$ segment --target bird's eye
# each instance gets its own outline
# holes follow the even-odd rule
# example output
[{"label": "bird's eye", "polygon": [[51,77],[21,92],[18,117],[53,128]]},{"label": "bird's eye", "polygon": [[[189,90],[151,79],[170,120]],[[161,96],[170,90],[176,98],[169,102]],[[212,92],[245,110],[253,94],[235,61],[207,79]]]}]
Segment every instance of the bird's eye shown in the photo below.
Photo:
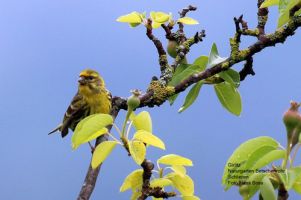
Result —
[{"label": "bird's eye", "polygon": [[93,80],[95,78],[92,76],[88,76],[87,79],[89,80]]}]

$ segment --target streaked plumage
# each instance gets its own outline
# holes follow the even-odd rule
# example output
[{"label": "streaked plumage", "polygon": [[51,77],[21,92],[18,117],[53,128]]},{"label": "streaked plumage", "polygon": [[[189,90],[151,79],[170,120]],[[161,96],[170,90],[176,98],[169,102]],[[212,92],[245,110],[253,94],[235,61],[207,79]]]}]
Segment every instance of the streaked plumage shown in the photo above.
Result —
[{"label": "streaked plumage", "polygon": [[105,87],[104,81],[97,71],[88,69],[81,72],[79,76],[80,77],[78,81],[79,82],[78,89],[77,93],[72,100],[64,116],[63,121],[59,126],[49,133],[50,134],[55,132],[59,130],[63,138],[68,134],[69,127],[73,131],[80,120],[92,114],[101,113],[109,114],[111,109],[111,95],[109,91]]}]

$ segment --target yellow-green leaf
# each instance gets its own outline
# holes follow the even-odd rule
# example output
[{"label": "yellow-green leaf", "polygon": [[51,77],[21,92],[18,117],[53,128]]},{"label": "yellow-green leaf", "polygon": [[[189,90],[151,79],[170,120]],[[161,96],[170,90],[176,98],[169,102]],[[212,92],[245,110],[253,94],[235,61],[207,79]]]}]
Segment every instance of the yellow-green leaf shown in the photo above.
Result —
[{"label": "yellow-green leaf", "polygon": [[140,25],[142,23],[129,23],[130,27],[133,28],[134,28]]},{"label": "yellow-green leaf", "polygon": [[192,179],[188,176],[187,175],[181,176],[180,175],[173,172],[165,176],[165,178],[167,178],[172,181],[174,187],[184,196],[193,196],[194,192],[194,183]]},{"label": "yellow-green leaf", "polygon": [[158,28],[163,24],[166,22],[167,22],[171,19],[171,15],[163,12],[151,12],[150,14],[152,21],[152,28],[156,29],[157,28]]},{"label": "yellow-green leaf", "polygon": [[289,18],[289,12],[288,12],[282,11],[284,12],[281,12],[279,17],[278,20],[277,28],[279,28],[286,24],[289,20],[290,16]]},{"label": "yellow-green leaf", "polygon": [[92,140],[96,139],[96,138],[109,132],[107,128],[104,128],[100,129],[101,130],[95,132],[94,134],[90,135],[87,139],[83,141],[85,143]]},{"label": "yellow-green leaf", "polygon": [[182,196],[182,200],[199,200],[201,199],[196,196]]},{"label": "yellow-green leaf", "polygon": [[142,196],[140,195],[142,194],[140,190],[133,190],[132,196],[131,196],[130,200],[136,200],[140,197],[138,196]]},{"label": "yellow-green leaf", "polygon": [[133,141],[129,141],[129,150],[131,155],[135,162],[139,165],[144,161],[146,153],[146,148],[143,142],[135,140]]},{"label": "yellow-green leaf", "polygon": [[156,22],[161,24],[166,22],[169,21],[170,17],[171,17],[170,14],[169,14],[162,12],[151,12],[150,15],[152,19],[152,21]]},{"label": "yellow-green leaf", "polygon": [[171,168],[173,171],[181,176],[184,176],[186,173],[186,168],[184,166],[180,165],[173,165]]},{"label": "yellow-green leaf", "polygon": [[156,29],[160,27],[161,25],[161,23],[158,23],[154,21],[152,23],[152,28]]},{"label": "yellow-green leaf", "polygon": [[159,187],[163,188],[168,186],[172,185],[172,181],[168,179],[164,178],[156,178],[158,179],[153,179],[150,183],[150,185],[152,188]]},{"label": "yellow-green leaf", "polygon": [[261,4],[260,8],[266,8],[272,6],[278,5],[279,4],[279,0],[266,0]]},{"label": "yellow-green leaf", "polygon": [[140,24],[142,21],[141,14],[137,12],[132,12],[132,13],[125,15],[121,16],[118,18],[117,19],[118,22],[121,22],[135,24]]},{"label": "yellow-green leaf", "polygon": [[133,117],[132,116],[133,124],[134,126],[137,131],[139,130],[143,130],[147,131],[151,133],[152,131],[152,121],[150,115],[147,111],[143,111],[141,112],[137,115]]},{"label": "yellow-green leaf", "polygon": [[138,130],[134,135],[133,139],[137,141],[140,141],[145,143],[162,149],[165,150],[165,146],[163,142],[164,141],[162,141],[157,137],[151,133],[147,131],[143,130]]},{"label": "yellow-green leaf", "polygon": [[196,20],[192,18],[188,17],[184,17],[177,20],[179,21],[176,21],[184,24],[191,25],[199,24],[200,23]]},{"label": "yellow-green leaf", "polygon": [[142,185],[143,181],[142,174],[143,176],[143,170],[141,169],[139,169],[132,172],[125,178],[123,183],[121,187],[120,188],[120,192],[123,192],[129,189],[134,189],[140,187]]},{"label": "yellow-green leaf", "polygon": [[92,140],[96,138],[101,135],[105,134],[107,131],[107,129],[103,129],[107,126],[113,123],[113,119],[111,115],[105,114],[95,114],[87,117],[80,121],[77,125],[74,131],[74,133],[71,140],[72,142],[72,148],[75,149],[82,144]]},{"label": "yellow-green leaf", "polygon": [[187,158],[174,154],[170,154],[163,156],[160,158],[159,158],[157,162],[161,164],[170,165],[174,166],[175,165],[189,166],[193,166],[193,164],[191,160]]},{"label": "yellow-green leaf", "polygon": [[118,143],[115,141],[105,141],[97,145],[97,146],[93,154],[91,164],[92,168],[94,169],[96,168],[107,158]]}]

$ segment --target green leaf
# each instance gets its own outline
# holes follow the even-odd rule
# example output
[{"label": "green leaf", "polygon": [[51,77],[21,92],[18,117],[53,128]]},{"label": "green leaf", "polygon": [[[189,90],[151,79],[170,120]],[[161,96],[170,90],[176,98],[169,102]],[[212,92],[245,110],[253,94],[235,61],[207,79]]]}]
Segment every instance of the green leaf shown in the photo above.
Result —
[{"label": "green leaf", "polygon": [[155,188],[155,187],[159,187],[163,188],[169,186],[173,185],[172,184],[172,181],[166,178],[156,178],[158,179],[153,179],[150,183],[150,187]]},{"label": "green leaf", "polygon": [[81,144],[88,142],[106,133],[107,133],[107,129],[105,129],[105,127],[112,124],[113,123],[113,119],[111,115],[105,114],[94,114],[85,118],[78,123],[74,131],[74,133],[71,140],[72,140],[72,147],[73,149],[77,149]]},{"label": "green leaf", "polygon": [[260,8],[266,8],[272,6],[278,5],[279,4],[279,0],[266,0],[261,4]]},{"label": "green leaf", "polygon": [[299,176],[295,181],[293,185],[293,187],[294,191],[300,194],[301,194],[301,176]]},{"label": "green leaf", "polygon": [[278,26],[277,26],[278,28],[282,26],[288,22],[289,20],[289,12],[287,8],[287,6],[290,0],[279,0],[279,15],[280,15],[278,19]]},{"label": "green leaf", "polygon": [[143,181],[142,174],[143,176],[143,170],[141,169],[139,169],[132,172],[125,178],[123,183],[121,187],[120,188],[120,192],[123,192],[129,189],[134,189],[140,187],[142,185]]},{"label": "green leaf", "polygon": [[[274,139],[270,137],[262,136],[263,137],[259,137],[251,139],[243,143],[236,149],[228,160],[225,166],[223,175],[222,182],[225,187],[225,190],[227,190],[232,186],[228,181],[229,177],[229,170],[236,170],[245,169],[244,167],[248,160],[252,155],[254,153],[263,147],[272,147],[275,151],[279,146],[278,142],[274,140]],[[235,173],[230,174],[235,176]]]},{"label": "green leaf", "polygon": [[[177,67],[175,73],[174,71],[173,77],[171,82],[169,82],[169,85],[173,85],[174,86],[179,83],[185,78],[195,73],[198,73],[204,71],[207,65],[208,61],[208,56],[200,56],[194,61],[193,65],[196,65],[195,67],[191,67],[197,70],[194,71],[193,69],[185,72],[184,74],[180,75],[182,72],[190,66],[192,66],[192,65],[186,64],[181,64]],[[170,105],[172,105],[178,96],[180,94],[176,94],[174,95],[168,99],[170,103]],[[196,66],[200,66],[198,67],[197,68]]]},{"label": "green leaf", "polygon": [[224,58],[220,57],[218,52],[217,47],[215,43],[213,43],[210,53],[208,63],[208,68],[210,68],[226,60],[226,58]]},{"label": "green leaf", "polygon": [[192,18],[188,17],[184,17],[177,20],[177,22],[178,22],[189,25],[195,25],[200,23],[196,20]]},{"label": "green leaf", "polygon": [[165,178],[167,178],[172,181],[174,187],[184,196],[193,196],[194,192],[194,183],[192,179],[187,175],[181,176],[178,174],[172,172],[166,175]]},{"label": "green leaf", "polygon": [[[246,199],[251,199],[257,192],[260,188],[260,184],[262,183],[262,179],[268,175],[265,173],[256,173],[252,174],[248,179],[247,182],[252,183],[254,184],[244,185],[242,186],[247,186],[248,195],[247,196],[248,198]],[[258,183],[256,184],[253,183]]]},{"label": "green leaf", "polygon": [[252,169],[260,169],[273,162],[274,161],[285,158],[286,154],[286,151],[284,150],[275,150],[271,151],[261,157],[259,157],[259,158],[255,164],[255,165],[252,166]]},{"label": "green leaf", "polygon": [[143,142],[134,140],[135,141],[129,141],[129,150],[132,157],[135,162],[139,165],[144,161],[146,153],[146,148]]},{"label": "green leaf", "polygon": [[133,139],[136,140],[146,143],[146,144],[154,146],[162,149],[165,150],[165,146],[163,142],[157,137],[151,133],[147,131],[143,130],[138,130],[134,135]]},{"label": "green leaf", "polygon": [[140,130],[144,130],[150,132],[152,132],[152,122],[150,114],[146,111],[143,111],[141,112],[132,119],[133,120],[133,124],[135,128],[137,131]]},{"label": "green leaf", "polygon": [[240,74],[236,71],[232,69],[228,69],[228,70],[221,72],[218,74],[222,79],[230,84],[236,88],[239,86],[240,82]]},{"label": "green leaf", "polygon": [[225,108],[230,112],[238,116],[241,114],[242,108],[242,104],[241,97],[238,91],[235,87],[230,84],[226,82],[222,82],[224,83],[221,83],[214,85],[214,88],[217,96],[220,102],[223,106]]},{"label": "green leaf", "polygon": [[185,79],[194,74],[203,71],[203,68],[198,65],[183,64],[179,65],[186,68],[180,73],[174,74],[171,81],[169,83],[170,86],[175,86]]},{"label": "green leaf", "polygon": [[97,145],[97,146],[93,153],[91,164],[92,168],[94,169],[96,168],[107,158],[118,143],[115,141],[105,141]]},{"label": "green leaf", "polygon": [[140,24],[142,21],[142,15],[140,13],[136,12],[132,12],[132,13],[126,15],[120,16],[121,17],[117,18],[117,22],[120,22],[134,24]]},{"label": "green leaf", "polygon": [[254,168],[253,167],[258,160],[267,154],[273,151],[274,149],[275,151],[275,146],[271,146],[265,145],[267,146],[263,146],[257,149],[249,156],[248,157],[245,164],[244,168],[247,169],[256,169]]},{"label": "green leaf", "polygon": [[164,156],[163,156],[158,159],[157,162],[158,163],[168,165],[172,165],[172,166],[176,165],[189,166],[193,166],[193,164],[191,160],[187,158],[174,154],[169,154]]},{"label": "green leaf", "polygon": [[260,192],[264,200],[277,200],[276,194],[275,193],[274,188],[269,178],[267,176],[262,179],[263,184],[260,187]]},{"label": "green leaf", "polygon": [[194,85],[191,89],[187,95],[185,99],[185,101],[181,108],[177,111],[180,113],[187,109],[188,107],[192,105],[197,98],[199,94],[201,88],[203,84],[203,83],[204,82],[200,81]]},{"label": "green leaf", "polygon": [[296,167],[294,168],[287,169],[286,168],[285,173],[278,173],[280,178],[286,189],[287,190],[289,191],[294,185],[296,182],[297,184],[299,180],[301,175],[301,167]]},{"label": "green leaf", "polygon": [[[287,23],[290,19],[290,10],[296,5],[301,4],[301,1],[299,0],[280,0],[279,5],[279,11],[280,17],[278,19],[278,28],[282,26]],[[295,13],[295,15],[298,15],[298,13]]]},{"label": "green leaf", "polygon": [[174,105],[173,104],[177,98],[179,94],[176,94],[168,98],[168,100],[170,104],[170,105]]},{"label": "green leaf", "polygon": [[[173,77],[177,76],[185,70],[189,65],[187,64],[180,64],[176,69],[174,73],[173,72]],[[171,105],[172,105],[178,96],[180,94],[176,94],[172,96],[168,99],[170,104]],[[170,81],[169,84],[170,86]]]},{"label": "green leaf", "polygon": [[199,57],[194,61],[194,63],[192,64],[197,65],[199,66],[201,71],[204,71],[206,69],[208,62],[208,58],[209,60],[208,56],[205,56],[203,55]]}]

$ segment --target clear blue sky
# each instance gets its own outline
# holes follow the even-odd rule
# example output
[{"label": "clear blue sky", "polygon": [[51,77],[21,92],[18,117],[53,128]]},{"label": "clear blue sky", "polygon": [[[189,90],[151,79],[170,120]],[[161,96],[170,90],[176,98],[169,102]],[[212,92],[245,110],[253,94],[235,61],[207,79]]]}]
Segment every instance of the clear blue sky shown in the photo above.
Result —
[{"label": "clear blue sky", "polygon": [[[112,1],[102,0],[12,0],[8,1],[0,0],[0,89],[1,93],[0,106],[0,153],[1,157],[0,172],[1,199],[10,200],[29,199],[34,200],[75,199],[82,184],[90,159],[90,151],[87,145],[81,147],[76,151],[72,151],[70,143],[70,135],[63,140],[57,135],[48,136],[47,133],[60,122],[66,109],[77,89],[77,80],[79,72],[86,67],[97,69],[106,80],[108,89],[115,95],[128,96],[130,90],[136,88],[144,90],[153,75],[159,75],[156,50],[153,45],[147,38],[143,27],[132,29],[126,25],[115,21],[118,16],[134,11],[163,11],[175,13],[182,8],[190,4],[198,6],[198,11],[189,15],[200,21],[200,25],[186,28],[189,35],[193,35],[197,30],[206,29],[207,35],[204,42],[192,48],[189,60],[208,53],[213,42],[217,43],[221,56],[229,56],[229,39],[234,33],[233,17],[243,13],[251,28],[256,24],[256,1],[222,0],[217,1],[175,0],[116,0]],[[194,167],[189,170],[189,174],[194,178],[196,194],[205,200],[224,199],[240,199],[237,190],[223,191],[221,180],[224,165],[235,148],[245,140],[262,135],[272,136],[285,145],[285,131],[282,121],[282,113],[288,108],[290,100],[301,101],[300,55],[301,34],[298,30],[294,38],[289,38],[284,45],[278,45],[274,48],[269,48],[254,57],[254,68],[257,76],[247,78],[242,84],[240,89],[243,100],[243,111],[241,117],[236,117],[230,114],[221,107],[211,87],[204,87],[197,102],[183,114],[176,113],[183,101],[181,97],[171,108],[167,103],[160,107],[149,110],[153,119],[154,132],[166,142],[167,149],[165,152],[149,147],[148,157],[154,161],[163,154],[174,153],[191,158],[194,162]],[[104,164],[92,199],[122,200],[129,198],[129,193],[119,193],[119,188],[126,175],[137,167],[133,161],[127,157],[125,151],[120,148],[115,150],[108,160]],[[274,30],[276,24],[276,9],[272,9],[268,31]],[[164,33],[159,30],[154,33],[163,39]],[[244,39],[244,47],[255,39]],[[121,123],[120,118],[125,116],[122,111],[116,123]],[[242,64],[234,67],[240,69]]]}]

